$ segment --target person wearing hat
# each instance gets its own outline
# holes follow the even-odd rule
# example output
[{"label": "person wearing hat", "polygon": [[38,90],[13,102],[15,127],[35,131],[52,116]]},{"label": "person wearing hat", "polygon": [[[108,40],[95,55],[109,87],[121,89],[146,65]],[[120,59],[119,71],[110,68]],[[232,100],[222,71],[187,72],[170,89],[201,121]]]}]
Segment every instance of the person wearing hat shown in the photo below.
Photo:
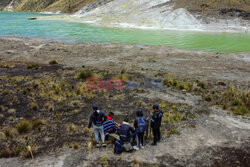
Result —
[{"label": "person wearing hat", "polygon": [[94,111],[91,115],[90,118],[88,128],[90,128],[93,122],[93,126],[95,137],[95,138],[98,144],[99,144],[99,135],[101,135],[102,145],[105,146],[106,146],[105,142],[105,138],[103,126],[103,122],[107,119],[107,116],[100,110],[98,110],[98,106],[97,105],[93,105],[93,107],[92,107]]},{"label": "person wearing hat", "polygon": [[151,121],[151,126],[153,133],[154,139],[152,145],[157,145],[157,142],[161,141],[160,140],[161,135],[160,130],[161,124],[163,113],[160,109],[159,111],[159,106],[158,104],[154,104],[152,108],[153,110],[153,115]]}]

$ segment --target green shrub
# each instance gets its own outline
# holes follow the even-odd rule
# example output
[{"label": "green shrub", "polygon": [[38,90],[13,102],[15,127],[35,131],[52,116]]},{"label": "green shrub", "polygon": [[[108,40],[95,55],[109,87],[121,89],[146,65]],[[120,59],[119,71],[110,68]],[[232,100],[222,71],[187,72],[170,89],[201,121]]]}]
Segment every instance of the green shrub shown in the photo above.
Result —
[{"label": "green shrub", "polygon": [[204,82],[200,82],[200,81],[196,84],[203,89],[207,88],[206,87],[206,84]]},{"label": "green shrub", "polygon": [[185,89],[185,88],[184,84],[180,83],[177,83],[177,88],[181,90]]},{"label": "green shrub", "polygon": [[177,85],[177,81],[175,79],[172,81],[172,84],[175,88]]},{"label": "green shrub", "polygon": [[27,69],[39,69],[40,65],[39,67],[39,64],[35,63],[36,64],[27,64]]},{"label": "green shrub", "polygon": [[50,60],[49,63],[51,65],[57,64],[59,63],[55,60]]},{"label": "green shrub", "polygon": [[250,110],[245,106],[239,106],[235,107],[233,112],[234,114],[243,115],[250,115]]},{"label": "green shrub", "polygon": [[88,70],[86,71],[81,71],[78,75],[78,79],[86,80],[88,77],[93,77],[94,76],[92,72]]},{"label": "green shrub", "polygon": [[170,83],[172,83],[168,80],[170,79],[164,79],[163,82],[164,87],[165,86],[169,86]]},{"label": "green shrub", "polygon": [[121,74],[123,74],[127,71],[124,69],[123,69],[121,70]]},{"label": "green shrub", "polygon": [[232,103],[233,106],[235,106],[239,105],[240,101],[238,98],[235,98]]}]

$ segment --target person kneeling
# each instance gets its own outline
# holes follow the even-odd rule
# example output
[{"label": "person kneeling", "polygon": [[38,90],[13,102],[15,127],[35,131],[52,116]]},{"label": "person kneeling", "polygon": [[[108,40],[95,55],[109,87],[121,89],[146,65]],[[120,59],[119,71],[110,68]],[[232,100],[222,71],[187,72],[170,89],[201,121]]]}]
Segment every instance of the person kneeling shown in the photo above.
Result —
[{"label": "person kneeling", "polygon": [[124,151],[132,151],[133,149],[133,148],[130,142],[131,138],[133,138],[135,134],[135,132],[134,128],[131,127],[128,122],[128,118],[124,119],[123,123],[118,127],[118,134],[120,138],[120,141],[123,143]]}]

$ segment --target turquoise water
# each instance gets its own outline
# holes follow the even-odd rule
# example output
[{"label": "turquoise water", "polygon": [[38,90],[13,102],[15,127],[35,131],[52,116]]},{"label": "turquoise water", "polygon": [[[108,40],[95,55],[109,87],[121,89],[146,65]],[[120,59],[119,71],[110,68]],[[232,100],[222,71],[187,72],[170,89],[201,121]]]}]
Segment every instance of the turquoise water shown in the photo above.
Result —
[{"label": "turquoise water", "polygon": [[174,31],[145,30],[133,29],[111,28],[98,27],[86,24],[59,21],[39,20],[28,20],[29,17],[36,17],[41,16],[41,14],[33,13],[7,12],[0,12],[0,35],[12,35],[28,37],[48,38],[62,41],[66,43],[81,43],[86,42],[109,43],[137,44],[158,45],[165,45],[173,47],[194,50],[201,50],[215,52],[233,53],[234,52],[250,52],[250,34],[242,33],[209,33]]}]

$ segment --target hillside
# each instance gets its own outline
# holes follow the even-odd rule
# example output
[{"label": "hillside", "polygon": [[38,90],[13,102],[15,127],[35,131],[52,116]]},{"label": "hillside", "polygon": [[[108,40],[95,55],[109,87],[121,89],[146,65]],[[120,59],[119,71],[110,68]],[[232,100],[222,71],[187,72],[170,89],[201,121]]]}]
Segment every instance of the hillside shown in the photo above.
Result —
[{"label": "hillside", "polygon": [[77,11],[85,5],[93,2],[97,0],[94,0],[51,0],[47,0],[43,1],[37,0],[17,0],[12,2],[11,0],[6,0],[8,1],[1,1],[0,4],[0,9],[3,10],[10,4],[11,8],[11,10],[18,11],[30,11],[34,12],[49,11],[60,11],[64,13],[73,13]]},{"label": "hillside", "polygon": [[[173,4],[177,10],[177,8],[186,8],[190,12],[194,14],[200,14],[204,16],[210,16],[214,17],[223,16],[227,16],[225,17],[232,16],[241,17],[245,19],[250,19],[250,1],[244,0],[229,0],[225,1],[215,0],[172,0],[169,2],[163,3],[159,6],[163,6],[167,4]],[[87,4],[95,3],[94,7],[98,7],[98,6],[102,5],[101,1],[107,1],[105,0],[47,0],[43,1],[37,0],[16,0],[12,2],[12,0],[0,0],[0,10],[28,11],[38,12],[43,11],[60,11],[63,13],[73,13],[77,11],[83,7]]]}]

